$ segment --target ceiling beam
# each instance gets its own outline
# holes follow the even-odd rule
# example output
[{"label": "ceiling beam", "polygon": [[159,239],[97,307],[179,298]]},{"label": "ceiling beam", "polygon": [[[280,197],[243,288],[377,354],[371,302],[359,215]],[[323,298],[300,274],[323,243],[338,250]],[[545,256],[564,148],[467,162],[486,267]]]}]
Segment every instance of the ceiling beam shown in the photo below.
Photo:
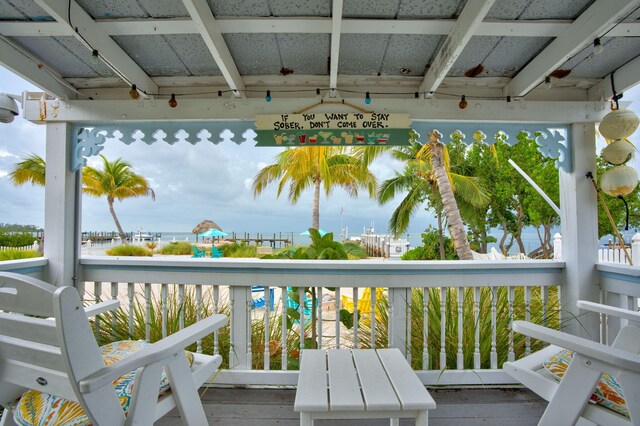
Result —
[{"label": "ceiling beam", "polygon": [[520,71],[504,89],[504,96],[524,96],[542,82],[548,74],[560,67],[568,60],[587,45],[592,44],[594,39],[600,36],[638,5],[638,0],[597,0],[584,12],[551,43]]},{"label": "ceiling beam", "polygon": [[337,86],[338,68],[339,62],[340,42],[342,26],[343,0],[333,0],[332,16],[331,21],[331,39],[329,83],[329,87],[336,90]]},{"label": "ceiling beam", "polygon": [[214,60],[221,71],[230,89],[233,90],[236,97],[240,97],[244,96],[245,86],[239,71],[224,40],[222,33],[210,7],[206,0],[182,0],[194,23],[198,31],[208,48]]},{"label": "ceiling beam", "polygon": [[[613,80],[617,94],[622,93],[640,83],[640,55],[618,69],[613,74]],[[608,100],[613,97],[612,82],[612,74],[609,74],[588,90],[588,98],[594,100]]]},{"label": "ceiling beam", "polygon": [[[95,22],[74,0],[36,0],[34,1],[59,23],[64,24],[67,28],[72,30],[74,37],[84,44],[88,43],[92,47],[86,47],[95,49],[113,71],[129,83],[136,84],[138,89],[153,96],[159,88],[151,79],[121,47],[105,32]],[[72,19],[69,23],[69,14]]]},{"label": "ceiling beam", "polygon": [[0,37],[0,64],[14,73],[50,94],[60,99],[76,99],[76,92],[70,87],[62,82],[65,81],[53,71],[47,68],[46,65],[40,66],[41,64],[30,56],[4,39],[4,37]]},{"label": "ceiling beam", "polygon": [[[311,34],[331,33],[331,18],[270,18],[216,17],[221,33],[300,33]],[[421,35],[446,35],[450,33],[455,21],[450,19],[407,20],[382,19],[342,19],[342,34],[398,34]],[[173,34],[198,34],[196,27],[191,18],[179,18],[162,19],[103,19],[96,21],[99,27],[110,36],[152,35]],[[478,27],[474,35],[479,36],[532,37],[557,37],[574,22],[569,20],[544,20],[538,21],[516,20],[484,20]],[[9,21],[0,21],[0,34],[12,37],[45,36],[73,36],[73,30],[66,25],[57,22]],[[606,37],[640,37],[640,22],[634,21],[618,24]]]},{"label": "ceiling beam", "polygon": [[430,66],[419,88],[419,92],[434,92],[438,87],[458,58],[484,18],[489,11],[495,0],[468,0],[459,17],[451,29],[450,33],[438,52],[435,58],[430,64]]}]

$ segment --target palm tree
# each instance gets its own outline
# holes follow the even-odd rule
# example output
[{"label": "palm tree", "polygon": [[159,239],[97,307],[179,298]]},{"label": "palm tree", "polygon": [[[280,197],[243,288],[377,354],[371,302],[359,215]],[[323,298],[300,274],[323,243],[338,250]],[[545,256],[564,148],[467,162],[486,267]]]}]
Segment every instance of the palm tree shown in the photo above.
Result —
[{"label": "palm tree", "polygon": [[371,196],[375,194],[377,187],[377,180],[367,167],[363,167],[362,162],[343,147],[323,146],[297,147],[287,149],[276,155],[274,163],[265,167],[255,176],[252,186],[255,198],[272,182],[279,180],[277,193],[278,197],[288,183],[288,199],[294,205],[306,189],[313,188],[314,192],[312,211],[312,228],[319,229],[319,208],[320,192],[323,187],[328,197],[335,186],[343,187],[351,197],[356,197],[360,188],[367,188]]},{"label": "palm tree", "polygon": [[28,154],[23,160],[18,163],[14,164],[13,169],[8,176],[14,185],[20,186],[29,182],[33,185],[40,186],[45,186],[45,173],[46,163],[43,158],[35,154]]},{"label": "palm tree", "polygon": [[89,166],[83,167],[83,192],[89,196],[98,197],[106,196],[110,212],[118,230],[122,242],[126,245],[126,236],[117,217],[113,206],[116,199],[121,201],[126,198],[149,196],[155,201],[155,193],[150,187],[148,182],[143,176],[136,174],[128,163],[119,158],[112,162],[108,160],[102,155],[100,155],[103,161],[103,169],[99,170]]}]

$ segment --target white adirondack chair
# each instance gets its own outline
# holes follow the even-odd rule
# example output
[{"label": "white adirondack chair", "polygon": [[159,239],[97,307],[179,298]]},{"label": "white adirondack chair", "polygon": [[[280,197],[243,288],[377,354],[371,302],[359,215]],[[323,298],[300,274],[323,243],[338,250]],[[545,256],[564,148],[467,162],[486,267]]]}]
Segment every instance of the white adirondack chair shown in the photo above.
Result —
[{"label": "white adirondack chair", "polygon": [[[101,426],[122,425],[149,425],[177,406],[184,423],[191,425],[206,425],[207,421],[197,389],[214,374],[221,362],[221,357],[195,354],[191,368],[183,348],[211,333],[225,324],[228,319],[222,315],[214,315],[120,359],[106,367],[87,317],[118,308],[118,301],[112,301],[92,306],[85,311],[76,289],[72,287],[56,287],[37,279],[12,273],[0,273],[0,403],[5,409],[0,425],[14,425],[13,417],[16,400],[28,388],[79,403],[92,424]],[[131,371],[136,371],[128,412],[126,417],[112,382]],[[158,397],[163,369],[172,388]]]},{"label": "white adirondack chair", "polygon": [[[582,309],[621,318],[630,321],[619,332],[612,346],[605,345],[524,321],[514,321],[513,330],[552,345],[517,361],[505,363],[503,367],[509,374],[549,402],[539,424],[547,426],[572,425],[582,418],[600,425],[625,426],[640,424],[640,313],[623,309],[585,301],[578,301],[577,306]],[[608,374],[616,380],[620,386],[626,402],[629,417],[597,404],[588,403],[597,386],[602,386],[599,382],[603,374]],[[573,356],[560,382],[544,367],[544,362],[564,349],[573,351]]]}]

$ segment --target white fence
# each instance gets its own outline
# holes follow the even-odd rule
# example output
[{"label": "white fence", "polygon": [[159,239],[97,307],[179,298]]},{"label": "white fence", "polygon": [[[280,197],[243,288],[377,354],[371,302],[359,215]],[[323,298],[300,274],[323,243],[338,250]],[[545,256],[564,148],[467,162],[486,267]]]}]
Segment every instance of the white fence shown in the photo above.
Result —
[{"label": "white fence", "polygon": [[1,246],[0,247],[0,251],[3,250],[10,250],[25,251],[29,251],[33,250],[37,251],[39,248],[39,244],[37,240],[31,245],[23,246],[19,247]]},{"label": "white fence", "polygon": [[598,249],[598,261],[601,262],[625,264],[630,264],[627,254],[631,258],[631,262],[636,266],[640,266],[640,265],[635,265],[634,259],[640,259],[640,234],[636,233],[632,238],[631,246],[624,248],[620,247],[602,248]]},{"label": "white fence", "polygon": [[370,256],[376,257],[393,258],[398,259],[409,250],[410,245],[407,239],[395,239],[388,235],[380,235],[369,233],[363,233],[360,238],[360,242]]}]

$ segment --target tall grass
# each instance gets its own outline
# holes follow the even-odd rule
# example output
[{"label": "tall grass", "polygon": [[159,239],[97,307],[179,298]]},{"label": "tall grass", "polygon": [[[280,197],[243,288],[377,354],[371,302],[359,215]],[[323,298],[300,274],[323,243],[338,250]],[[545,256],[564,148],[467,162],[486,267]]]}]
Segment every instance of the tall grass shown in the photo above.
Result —
[{"label": "tall grass", "polygon": [[223,257],[240,258],[253,258],[258,257],[257,252],[257,246],[247,244],[243,242],[241,243],[231,243],[225,244],[219,247],[219,249],[223,250]]},{"label": "tall grass", "polygon": [[23,250],[8,249],[4,250],[0,250],[0,261],[16,260],[21,259],[33,258],[38,257],[42,257],[42,254],[37,252],[36,250]]},{"label": "tall grass", "polygon": [[153,256],[153,252],[143,247],[132,245],[123,245],[121,246],[117,246],[105,251],[105,254],[109,256]]},{"label": "tall grass", "polygon": [[[423,366],[424,319],[423,289],[412,289],[410,313],[411,317],[411,329],[410,350],[413,369],[440,369],[441,331],[440,288],[429,288],[428,319],[428,333],[427,348],[429,356],[428,366]],[[464,369],[474,368],[475,337],[475,326],[479,324],[481,368],[489,369],[492,340],[492,294],[490,288],[485,287],[480,290],[479,317],[475,317],[473,296],[474,288],[463,289],[462,325]],[[457,364],[458,340],[458,288],[446,288],[445,293],[445,335],[446,369],[455,369]],[[509,352],[510,322],[508,296],[508,287],[499,287],[496,292],[496,350],[499,369],[507,361]],[[559,312],[557,298],[557,288],[551,287],[549,291],[545,320],[543,321],[542,301],[540,287],[534,287],[529,307],[531,322],[542,324],[555,329],[559,329]],[[388,347],[388,301],[386,297],[377,300],[376,329],[375,347]],[[513,320],[525,319],[524,287],[514,288]],[[364,315],[360,320],[361,335],[360,346],[366,348],[372,347],[370,335],[371,322],[369,315]],[[522,334],[513,333],[513,349],[516,360],[525,354],[526,339]],[[531,339],[531,352],[542,348],[542,342]]]},{"label": "tall grass", "polygon": [[171,242],[160,249],[160,254],[167,255],[193,255],[192,246],[194,244],[184,241],[180,241],[178,242]]}]

